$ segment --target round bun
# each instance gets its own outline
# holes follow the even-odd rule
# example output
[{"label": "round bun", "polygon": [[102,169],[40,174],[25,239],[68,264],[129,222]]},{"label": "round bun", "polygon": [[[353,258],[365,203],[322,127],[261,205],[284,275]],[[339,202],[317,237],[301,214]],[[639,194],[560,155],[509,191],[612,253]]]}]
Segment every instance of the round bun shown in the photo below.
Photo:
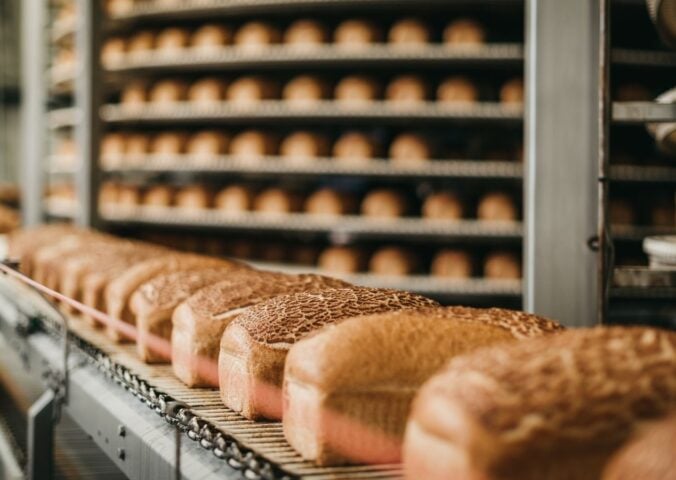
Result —
[{"label": "round bun", "polygon": [[245,24],[238,29],[234,37],[234,44],[244,49],[258,51],[271,44],[279,43],[281,36],[279,30],[269,24],[263,22],[253,21]]},{"label": "round bun", "polygon": [[408,104],[414,104],[424,102],[428,97],[428,87],[423,79],[415,75],[402,75],[394,78],[388,85],[385,94],[386,99],[393,102]]},{"label": "round bun", "polygon": [[394,45],[409,46],[424,45],[430,42],[431,36],[430,30],[426,24],[418,19],[410,18],[405,18],[394,23],[389,30],[388,38],[388,42]]},{"label": "round bun", "polygon": [[121,16],[127,14],[132,11],[134,6],[135,2],[134,0],[106,0],[105,5],[105,12],[110,16]]},{"label": "round bun", "polygon": [[101,62],[106,65],[118,63],[124,60],[126,53],[126,40],[121,37],[109,37],[103,44],[101,48]]},{"label": "round bun", "polygon": [[55,155],[59,156],[62,164],[70,164],[72,165],[77,154],[78,147],[76,141],[71,137],[62,137],[58,142],[55,149]]},{"label": "round bun", "polygon": [[224,188],[217,193],[214,200],[214,208],[230,213],[239,213],[251,210],[254,196],[254,192],[248,187],[240,185],[231,185]]},{"label": "round bun", "polygon": [[130,81],[123,89],[120,95],[120,104],[127,106],[136,106],[144,104],[147,99],[147,87],[145,83],[140,81]]},{"label": "round bun", "polygon": [[259,157],[274,155],[276,148],[276,143],[275,139],[271,134],[256,130],[246,130],[234,136],[230,143],[230,155],[237,157],[244,157],[249,159]]},{"label": "round bun", "polygon": [[196,29],[190,38],[190,46],[199,50],[207,50],[218,49],[228,44],[232,41],[232,33],[228,27],[220,24],[206,24]]},{"label": "round bun", "polygon": [[287,191],[280,188],[269,188],[259,193],[254,200],[254,210],[260,212],[272,214],[282,214],[295,212],[299,210],[300,204],[300,198],[292,192]]},{"label": "round bun", "polygon": [[499,279],[517,279],[521,278],[521,263],[517,255],[510,252],[494,252],[487,255],[484,261],[483,271],[486,278]]},{"label": "round bun", "polygon": [[431,263],[431,274],[436,277],[464,279],[472,277],[472,260],[469,254],[465,251],[452,249],[443,249],[436,254]]},{"label": "round bun", "polygon": [[70,47],[62,47],[58,49],[58,50],[56,55],[54,59],[54,66],[60,68],[66,68],[71,67],[75,64],[76,58],[76,54],[74,49]]},{"label": "round bun", "polygon": [[141,156],[145,155],[149,152],[150,148],[150,138],[148,135],[140,133],[130,133],[126,139],[125,154],[128,156]]},{"label": "round bun", "polygon": [[373,23],[366,20],[353,19],[344,21],[337,26],[334,32],[334,43],[342,47],[358,48],[370,45],[381,41],[382,34],[379,28]]},{"label": "round bun", "polygon": [[327,98],[329,90],[328,84],[322,79],[318,77],[309,75],[300,75],[289,81],[284,87],[282,94],[282,98],[291,104],[303,106],[310,105]]},{"label": "round bun", "polygon": [[524,86],[522,77],[518,77],[510,80],[503,84],[500,90],[500,101],[503,103],[522,104],[524,100]]},{"label": "round bun", "polygon": [[464,206],[460,199],[453,193],[449,192],[440,192],[429,195],[425,200],[422,207],[422,218],[450,220],[457,220],[462,218],[464,214]]},{"label": "round bun", "polygon": [[102,166],[107,167],[111,167],[120,166],[123,162],[123,157],[125,156],[126,150],[127,135],[120,132],[108,132],[103,135],[100,145],[100,161]]},{"label": "round bun", "polygon": [[212,202],[212,195],[208,188],[202,185],[191,185],[182,188],[177,191],[175,201],[177,206],[181,208],[201,210],[202,209],[206,209],[210,207]]},{"label": "round bun", "polygon": [[364,255],[362,251],[354,247],[338,246],[333,246],[327,248],[321,252],[317,261],[319,269],[336,274],[349,274],[361,271],[364,267]]},{"label": "round bun", "polygon": [[118,187],[117,200],[118,205],[123,206],[138,206],[141,202],[141,190],[138,186],[134,185],[121,185]]},{"label": "round bun", "polygon": [[484,27],[477,21],[470,19],[462,18],[464,19],[458,19],[448,24],[443,33],[443,42],[447,44],[458,45],[477,45],[485,43],[486,35]]},{"label": "round bun", "polygon": [[446,79],[438,86],[437,93],[437,98],[440,102],[454,104],[461,103],[461,104],[478,102],[479,96],[479,92],[475,84],[465,77],[459,76],[454,76]]},{"label": "round bun", "polygon": [[150,149],[151,153],[162,155],[178,155],[184,152],[188,137],[186,133],[182,132],[160,132],[152,138]]},{"label": "round bun", "polygon": [[361,206],[361,214],[369,217],[392,218],[400,217],[406,214],[408,209],[406,200],[403,195],[396,191],[388,189],[378,189],[370,192],[364,197]]},{"label": "round bun", "polygon": [[373,138],[366,134],[358,132],[346,132],[339,137],[335,142],[333,146],[332,154],[338,161],[356,164],[367,163],[377,155],[377,146]]},{"label": "round bun", "polygon": [[115,182],[110,181],[106,181],[101,183],[99,190],[98,199],[99,205],[105,207],[114,206],[118,204],[119,196],[119,185]]},{"label": "round bun", "polygon": [[323,188],[313,193],[306,199],[304,207],[305,212],[309,214],[322,215],[344,215],[353,213],[356,203],[353,197],[344,193],[335,190],[330,188]]},{"label": "round bun", "polygon": [[326,43],[328,40],[328,32],[326,27],[322,24],[314,20],[302,19],[294,22],[287,28],[284,34],[284,43],[296,47],[309,48]]},{"label": "round bun", "polygon": [[421,135],[413,133],[401,133],[391,141],[389,152],[389,158],[392,163],[399,166],[414,166],[426,163],[433,155],[432,148],[429,141]]},{"label": "round bun", "polygon": [[214,77],[207,77],[198,80],[192,83],[189,88],[187,95],[188,100],[195,103],[203,105],[210,105],[214,103],[219,102],[225,97],[226,83],[224,80]]},{"label": "round bun", "polygon": [[225,154],[228,148],[229,140],[228,135],[220,131],[214,130],[204,130],[192,134],[188,140],[186,147],[186,153],[199,158],[212,157]]},{"label": "round bun", "polygon": [[226,96],[227,100],[236,104],[249,105],[263,100],[275,98],[278,94],[278,88],[274,83],[262,77],[252,76],[245,76],[234,81],[228,88],[226,92]]},{"label": "round bun", "polygon": [[632,204],[623,198],[612,198],[609,202],[609,216],[611,225],[634,225],[637,221],[637,214],[636,210]]},{"label": "round bun", "polygon": [[152,86],[149,95],[149,100],[154,103],[159,104],[165,104],[177,102],[185,100],[188,88],[187,83],[179,79],[165,79],[159,81]]},{"label": "round bun", "polygon": [[480,200],[477,209],[477,216],[479,220],[498,221],[515,221],[518,215],[516,206],[511,196],[501,192],[491,192],[483,196]]},{"label": "round bun", "polygon": [[414,272],[416,268],[416,260],[414,255],[404,249],[396,247],[385,247],[376,251],[372,256],[369,262],[369,271],[375,274],[390,276],[405,276]]},{"label": "round bun", "polygon": [[155,49],[160,52],[167,53],[175,53],[187,47],[190,36],[190,34],[188,30],[184,28],[174,27],[169,27],[160,31],[157,35],[155,45]]},{"label": "round bun", "polygon": [[173,202],[174,192],[173,187],[166,185],[156,185],[148,188],[143,195],[142,203],[147,206],[153,206],[166,207],[171,206]]},{"label": "round bun", "polygon": [[155,40],[156,38],[155,33],[149,30],[141,30],[134,33],[129,39],[127,45],[127,53],[147,52],[155,48]]},{"label": "round bun", "polygon": [[626,83],[618,86],[616,90],[615,97],[616,101],[630,102],[637,101],[649,101],[653,99],[651,93],[644,85],[633,83]]},{"label": "round bun", "polygon": [[296,131],[286,137],[280,145],[279,150],[280,155],[292,163],[306,163],[317,157],[324,157],[328,155],[329,151],[329,143],[327,138],[321,134],[305,131]]},{"label": "round bun", "polygon": [[380,87],[378,83],[375,79],[366,76],[358,75],[353,75],[342,78],[336,85],[334,91],[335,100],[342,104],[353,105],[351,104],[359,105],[376,100],[379,96],[380,92]]}]

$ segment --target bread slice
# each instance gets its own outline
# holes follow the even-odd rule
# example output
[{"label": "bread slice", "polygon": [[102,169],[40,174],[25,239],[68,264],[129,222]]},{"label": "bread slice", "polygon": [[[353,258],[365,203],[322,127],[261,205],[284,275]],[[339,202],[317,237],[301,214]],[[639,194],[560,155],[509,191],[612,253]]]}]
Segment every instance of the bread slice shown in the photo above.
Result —
[{"label": "bread slice", "polygon": [[[134,318],[129,307],[129,301],[134,291],[144,283],[159,275],[171,272],[206,266],[229,265],[233,263],[226,260],[196,255],[173,253],[163,256],[149,259],[135,265],[116,278],[107,285],[104,292],[104,298],[107,314],[114,319],[131,324],[133,324]],[[106,326],[106,332],[113,341],[134,340],[113,325]]]},{"label": "bread slice", "polygon": [[447,368],[424,385],[414,403],[406,431],[404,446],[404,466],[406,478],[435,480],[452,478],[518,480],[598,479],[608,458],[634,431],[640,423],[657,418],[676,408],[676,333],[647,328],[598,328],[569,331],[543,338],[491,347],[453,359]]},{"label": "bread slice", "polygon": [[136,340],[137,352],[140,358],[147,363],[167,363],[171,360],[170,349],[170,344],[172,325],[171,318],[174,310],[181,302],[200,289],[226,279],[235,271],[247,267],[234,264],[221,266],[199,268],[165,274],[154,278],[137,289],[132,296],[130,302],[130,309],[134,316],[138,335]]},{"label": "bread slice", "polygon": [[226,326],[247,307],[279,295],[316,289],[345,287],[349,285],[341,280],[317,275],[289,275],[280,273],[249,270],[233,273],[228,279],[201,290],[177,307],[173,314],[172,349],[172,362],[175,375],[188,386],[209,386],[218,387],[217,362],[221,337]]},{"label": "bread slice", "polygon": [[249,309],[228,327],[223,335],[219,357],[219,378],[221,397],[225,405],[251,419],[267,418],[279,420],[282,416],[282,382],[286,355],[293,344],[320,328],[357,315],[370,314],[413,308],[436,306],[436,302],[421,296],[393,290],[355,287],[351,288],[334,289],[281,296]]},{"label": "bread slice", "polygon": [[401,442],[413,397],[421,385],[451,358],[486,345],[561,331],[562,327],[555,322],[521,312],[498,309],[480,309],[461,307],[443,307],[389,312],[352,318],[338,324],[327,327],[291,347],[286,362],[283,391],[284,401],[284,432],[288,441],[304,458],[322,465],[334,465],[344,463],[393,463],[401,461]]}]

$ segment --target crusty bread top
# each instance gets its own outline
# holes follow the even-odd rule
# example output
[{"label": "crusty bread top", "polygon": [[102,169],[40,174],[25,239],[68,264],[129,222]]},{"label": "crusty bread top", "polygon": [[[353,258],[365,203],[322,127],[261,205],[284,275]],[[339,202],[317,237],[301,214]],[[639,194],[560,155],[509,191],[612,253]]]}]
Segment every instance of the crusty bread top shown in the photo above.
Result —
[{"label": "crusty bread top", "polygon": [[602,450],[623,441],[631,432],[635,422],[656,417],[676,407],[676,333],[646,328],[600,328],[571,330],[552,336],[490,347],[451,360],[447,368],[424,385],[415,403],[412,418],[434,435],[463,447],[483,471],[495,471],[521,461],[538,452],[573,451],[586,441]]},{"label": "crusty bread top", "polygon": [[228,279],[200,290],[185,301],[195,317],[206,318],[215,318],[233,309],[247,307],[279,295],[325,288],[340,288],[350,286],[346,282],[329,277],[311,274],[292,275],[274,272],[251,270],[234,271]]},{"label": "crusty bread top", "polygon": [[340,320],[360,315],[371,314],[408,308],[418,308],[439,305],[434,300],[406,292],[387,289],[365,288],[353,287],[306,292],[276,297],[253,307],[242,313],[234,322],[246,331],[253,341],[285,349],[311,332]]},{"label": "crusty bread top", "polygon": [[372,388],[389,388],[414,389],[440,368],[451,358],[469,351],[498,342],[533,337],[563,330],[556,322],[521,312],[499,309],[482,309],[463,307],[438,307],[436,308],[410,309],[359,316],[325,327],[297,343],[291,349],[286,364],[286,375],[300,381],[312,384],[327,391]]}]

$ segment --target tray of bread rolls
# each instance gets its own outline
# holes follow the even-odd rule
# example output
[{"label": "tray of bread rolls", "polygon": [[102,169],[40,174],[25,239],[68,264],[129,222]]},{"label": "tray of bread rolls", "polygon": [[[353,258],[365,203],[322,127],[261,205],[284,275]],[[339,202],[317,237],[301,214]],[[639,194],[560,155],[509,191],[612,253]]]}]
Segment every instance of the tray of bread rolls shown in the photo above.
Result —
[{"label": "tray of bread rolls", "polygon": [[[623,461],[622,445],[637,449],[633,434],[652,424],[659,430],[676,407],[676,333],[652,328],[605,327],[567,330],[553,320],[517,311],[440,306],[432,300],[402,291],[356,287],[338,279],[316,275],[294,275],[258,270],[228,259],[183,254],[154,245],[61,225],[52,225],[11,234],[8,255],[19,262],[20,273],[3,265],[3,281],[22,281],[59,301],[62,311],[69,315],[72,339],[111,380],[129,391],[181,431],[249,478],[366,479],[385,478],[434,479],[481,474],[488,479],[507,471],[506,479],[554,478],[598,479]],[[650,448],[652,458],[673,463],[673,450]],[[57,326],[44,325],[56,335],[63,334]],[[16,304],[26,301],[27,295],[17,295]]]}]

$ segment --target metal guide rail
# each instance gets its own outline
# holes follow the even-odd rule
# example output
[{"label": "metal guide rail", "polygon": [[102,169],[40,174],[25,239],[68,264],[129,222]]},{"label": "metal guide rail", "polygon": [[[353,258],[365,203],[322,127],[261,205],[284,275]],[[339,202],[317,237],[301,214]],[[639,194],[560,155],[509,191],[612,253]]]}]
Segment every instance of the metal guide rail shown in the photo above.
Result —
[{"label": "metal guide rail", "polygon": [[[111,442],[104,431],[90,433],[109,456],[132,478],[170,478],[173,472],[176,478],[242,478],[261,480],[306,478],[311,480],[392,479],[401,477],[400,465],[319,467],[303,459],[285,442],[280,422],[255,422],[247,420],[222,405],[217,389],[189,389],[173,376],[170,366],[154,366],[145,364],[137,358],[134,345],[113,344],[103,332],[90,326],[77,316],[68,315],[70,353],[67,361],[69,379],[76,379],[85,375],[86,379],[74,389],[73,380],[69,382],[71,392],[66,395],[64,406],[80,425],[90,422],[105,422],[100,418],[84,418],[88,409],[99,410],[97,415],[115,417],[115,409],[126,410],[134,397],[147,407],[142,414],[131,412],[125,419],[141,423],[117,427],[118,444],[144,449],[143,453],[127,448],[108,446]],[[48,355],[55,350],[54,343],[63,339],[63,327],[58,319],[59,315],[43,301],[32,301],[29,288],[4,275],[0,275],[0,331],[10,338],[10,342],[31,356],[43,355],[41,362],[50,376],[59,355]],[[86,405],[79,389],[93,388],[98,389],[89,400],[98,405]],[[24,324],[13,322],[7,312],[8,304],[16,308],[16,318],[23,318]],[[147,412],[154,412],[167,423],[149,421]],[[84,374],[94,366],[100,373],[93,376]],[[121,396],[118,385],[131,394]],[[184,434],[195,443],[181,441]],[[34,338],[33,348],[25,346]],[[211,451],[215,457],[208,456],[207,451]]]},{"label": "metal guide rail", "polygon": [[638,102],[614,102],[612,106],[612,118],[613,122],[618,123],[637,124],[651,122],[661,123],[668,122],[673,122],[676,117],[676,103]]}]

